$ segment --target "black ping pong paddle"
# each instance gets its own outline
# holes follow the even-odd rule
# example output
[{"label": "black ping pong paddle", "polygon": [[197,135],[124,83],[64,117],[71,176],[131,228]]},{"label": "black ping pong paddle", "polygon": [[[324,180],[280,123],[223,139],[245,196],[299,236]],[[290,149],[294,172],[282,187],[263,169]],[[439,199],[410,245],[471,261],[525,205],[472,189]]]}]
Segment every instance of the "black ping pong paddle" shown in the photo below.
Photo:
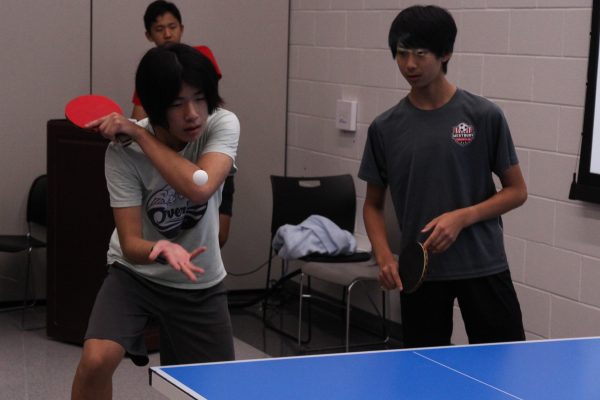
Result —
[{"label": "black ping pong paddle", "polygon": [[428,270],[428,253],[421,243],[416,241],[410,243],[403,248],[399,255],[398,262],[398,270],[403,288],[403,293],[409,294],[415,292],[426,278]]},{"label": "black ping pong paddle", "polygon": [[[65,107],[65,115],[67,119],[77,126],[85,129],[86,124],[114,112],[124,115],[121,107],[115,102],[107,97],[99,95],[82,95],[70,100]],[[128,146],[132,141],[130,136],[123,134],[117,134],[115,138],[124,146]]]}]

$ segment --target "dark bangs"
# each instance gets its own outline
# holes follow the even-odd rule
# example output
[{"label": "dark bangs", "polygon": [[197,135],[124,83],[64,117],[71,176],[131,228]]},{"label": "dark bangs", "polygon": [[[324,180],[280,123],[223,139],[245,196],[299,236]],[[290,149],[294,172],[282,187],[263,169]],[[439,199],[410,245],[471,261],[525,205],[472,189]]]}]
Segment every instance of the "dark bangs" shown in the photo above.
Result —
[{"label": "dark bangs", "polygon": [[454,19],[446,10],[436,6],[412,6],[400,12],[391,25],[388,39],[388,43],[393,56],[395,59],[397,47],[412,48],[425,48],[440,57],[452,52],[457,32],[457,28]]},{"label": "dark bangs", "polygon": [[209,115],[224,102],[218,93],[218,79],[217,74],[210,60],[194,48],[184,44],[169,44],[164,46],[157,47],[149,50],[141,60],[136,73],[136,89],[142,105],[152,124],[158,125],[167,128],[167,110],[178,96],[180,92],[184,82],[189,85],[199,90],[204,94],[207,103]]}]

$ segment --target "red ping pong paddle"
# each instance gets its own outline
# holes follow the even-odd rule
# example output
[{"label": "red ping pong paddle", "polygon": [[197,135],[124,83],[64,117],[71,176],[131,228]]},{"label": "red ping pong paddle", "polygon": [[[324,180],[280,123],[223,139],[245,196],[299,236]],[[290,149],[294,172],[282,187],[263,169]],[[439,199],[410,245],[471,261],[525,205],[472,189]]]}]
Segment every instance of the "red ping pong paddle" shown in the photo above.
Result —
[{"label": "red ping pong paddle", "polygon": [[[123,111],[119,105],[107,97],[99,95],[83,95],[75,98],[68,102],[65,108],[65,115],[67,119],[77,126],[85,129],[86,124],[114,112],[123,115]],[[117,134],[116,137],[123,146],[128,146],[132,141],[130,136],[123,134]]]},{"label": "red ping pong paddle", "polygon": [[400,253],[398,260],[398,270],[403,287],[403,293],[409,294],[415,292],[426,278],[428,270],[428,253],[427,251],[420,242],[412,242],[407,245]]}]

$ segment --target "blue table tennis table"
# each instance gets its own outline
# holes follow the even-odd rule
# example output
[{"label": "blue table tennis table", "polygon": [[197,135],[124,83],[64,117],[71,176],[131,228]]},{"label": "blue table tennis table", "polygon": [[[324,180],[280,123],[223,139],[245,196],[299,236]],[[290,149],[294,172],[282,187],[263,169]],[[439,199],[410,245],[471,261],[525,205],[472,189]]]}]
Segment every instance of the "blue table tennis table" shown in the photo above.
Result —
[{"label": "blue table tennis table", "polygon": [[592,338],[563,339],[509,343],[379,351],[266,359],[174,366],[154,367],[150,369],[150,385],[171,399],[207,399],[211,400],[230,399],[372,399],[376,400],[391,399],[479,399],[489,400],[502,399],[569,400],[600,399],[600,337]]}]

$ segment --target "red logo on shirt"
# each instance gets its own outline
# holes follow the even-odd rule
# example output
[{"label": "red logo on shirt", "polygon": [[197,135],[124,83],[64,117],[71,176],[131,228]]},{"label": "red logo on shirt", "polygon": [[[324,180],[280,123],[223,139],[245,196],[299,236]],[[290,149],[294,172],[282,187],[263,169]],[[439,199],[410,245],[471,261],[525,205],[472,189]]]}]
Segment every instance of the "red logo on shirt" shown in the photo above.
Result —
[{"label": "red logo on shirt", "polygon": [[465,146],[469,144],[474,140],[475,134],[474,127],[464,122],[462,122],[452,128],[452,137],[455,142],[461,146]]}]

